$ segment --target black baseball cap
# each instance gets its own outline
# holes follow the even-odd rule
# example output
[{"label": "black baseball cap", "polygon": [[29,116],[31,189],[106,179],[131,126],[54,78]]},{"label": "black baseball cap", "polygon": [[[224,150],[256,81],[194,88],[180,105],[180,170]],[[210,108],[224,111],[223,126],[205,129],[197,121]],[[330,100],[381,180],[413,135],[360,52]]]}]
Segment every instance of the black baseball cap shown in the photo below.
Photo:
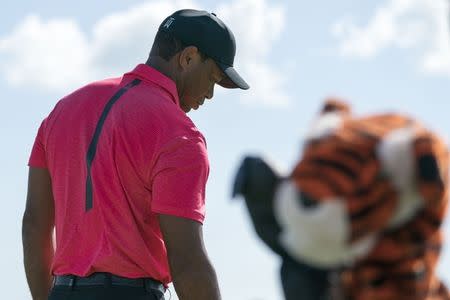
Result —
[{"label": "black baseball cap", "polygon": [[159,27],[159,31],[163,31],[171,34],[185,44],[195,46],[203,53],[215,61],[215,62],[224,73],[227,76],[221,81],[218,84],[226,88],[240,88],[246,90],[249,86],[233,67],[234,59],[236,51],[236,45],[234,36],[230,29],[213,13],[190,9],[184,9],[175,12],[164,20]]}]

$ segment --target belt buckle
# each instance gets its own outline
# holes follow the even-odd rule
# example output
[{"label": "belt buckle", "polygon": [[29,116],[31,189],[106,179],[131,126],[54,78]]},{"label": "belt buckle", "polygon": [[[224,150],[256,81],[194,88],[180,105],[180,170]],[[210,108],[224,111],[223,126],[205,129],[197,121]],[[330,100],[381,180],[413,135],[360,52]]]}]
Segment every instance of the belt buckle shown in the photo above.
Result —
[{"label": "belt buckle", "polygon": [[73,275],[71,275],[69,281],[69,287],[70,287],[72,288],[75,284],[75,276]]},{"label": "belt buckle", "polygon": [[[52,285],[53,287],[58,286],[64,286],[69,288],[73,288],[75,286],[76,280],[76,276],[74,275],[65,275],[61,276],[55,275],[53,278],[53,283]],[[67,278],[67,284],[63,283],[64,281],[64,277]],[[57,279],[60,277],[61,281]],[[62,284],[61,282],[62,280]],[[58,283],[59,281],[59,285]]]}]

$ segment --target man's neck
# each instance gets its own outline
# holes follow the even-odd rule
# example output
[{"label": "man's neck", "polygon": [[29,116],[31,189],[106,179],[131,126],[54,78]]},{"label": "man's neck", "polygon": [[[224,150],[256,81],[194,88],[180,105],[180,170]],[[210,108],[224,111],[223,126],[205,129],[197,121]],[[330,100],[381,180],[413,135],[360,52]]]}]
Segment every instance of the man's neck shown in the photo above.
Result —
[{"label": "man's neck", "polygon": [[178,74],[175,68],[172,63],[167,61],[160,57],[152,56],[150,56],[145,64],[153,68],[169,78],[172,79],[176,86],[179,98],[181,98],[181,94],[183,90],[183,82],[177,74]]},{"label": "man's neck", "polygon": [[171,63],[159,57],[153,56],[150,56],[145,64],[153,68],[171,79],[172,79],[176,84],[177,80],[173,67],[171,65]]}]

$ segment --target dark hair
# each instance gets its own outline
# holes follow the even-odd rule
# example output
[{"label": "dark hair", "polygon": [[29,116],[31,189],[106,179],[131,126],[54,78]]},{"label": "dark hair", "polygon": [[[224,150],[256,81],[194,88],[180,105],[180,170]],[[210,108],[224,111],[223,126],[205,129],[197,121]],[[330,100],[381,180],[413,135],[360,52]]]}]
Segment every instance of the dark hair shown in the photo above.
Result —
[{"label": "dark hair", "polygon": [[[188,46],[179,39],[175,37],[171,34],[167,32],[163,31],[158,31],[155,37],[154,42],[152,48],[150,52],[150,56],[157,56],[162,58],[167,61],[168,61],[179,52]],[[209,58],[205,54],[199,51],[203,61]]]}]

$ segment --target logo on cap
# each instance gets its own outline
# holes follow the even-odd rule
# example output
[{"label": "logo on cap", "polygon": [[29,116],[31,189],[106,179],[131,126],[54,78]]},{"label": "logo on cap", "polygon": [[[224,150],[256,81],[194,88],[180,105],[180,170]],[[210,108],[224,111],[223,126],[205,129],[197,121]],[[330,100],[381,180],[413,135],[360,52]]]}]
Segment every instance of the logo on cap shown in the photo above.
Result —
[{"label": "logo on cap", "polygon": [[175,19],[174,17],[170,17],[164,24],[163,27],[167,29],[169,28]]}]

